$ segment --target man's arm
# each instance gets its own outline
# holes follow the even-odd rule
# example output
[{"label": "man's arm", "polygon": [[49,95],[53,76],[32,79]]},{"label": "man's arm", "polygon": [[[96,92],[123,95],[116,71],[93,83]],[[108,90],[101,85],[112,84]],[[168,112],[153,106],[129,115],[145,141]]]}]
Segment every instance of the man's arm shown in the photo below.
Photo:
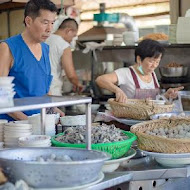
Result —
[{"label": "man's arm", "polygon": [[13,58],[9,48],[7,44],[3,42],[1,43],[0,44],[0,76],[8,76],[9,72],[10,68],[11,69],[13,62]]},{"label": "man's arm", "polygon": [[69,47],[65,49],[62,56],[62,67],[64,70],[66,74],[66,75],[69,80],[74,86],[74,88],[78,89],[79,92],[83,90],[83,86],[81,85],[79,81],[76,73],[75,70],[73,62],[71,48]]},{"label": "man's arm", "polygon": [[[0,44],[0,76],[8,76],[10,70],[13,64],[13,58],[9,48],[7,44],[3,42],[1,43]],[[26,120],[27,118],[27,116],[22,112],[15,112],[13,113],[12,113],[7,114],[16,120]]]},{"label": "man's arm", "polygon": [[[58,108],[56,107],[54,107],[54,111],[57,113],[60,113],[60,117],[61,117],[65,116],[65,113]],[[48,93],[46,94],[50,96],[52,95],[50,89]]]}]

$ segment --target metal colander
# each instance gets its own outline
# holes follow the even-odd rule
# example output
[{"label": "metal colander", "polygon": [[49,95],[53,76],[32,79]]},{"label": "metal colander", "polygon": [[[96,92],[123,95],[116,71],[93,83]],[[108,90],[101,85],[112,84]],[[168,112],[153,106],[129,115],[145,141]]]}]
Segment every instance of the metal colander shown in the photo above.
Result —
[{"label": "metal colander", "polygon": [[[97,151],[82,150],[78,149],[58,148],[18,148],[16,149],[9,149],[0,151],[0,166],[4,169],[5,173],[10,181],[14,183],[18,180],[22,179],[30,186],[36,188],[46,188],[71,187],[78,186],[90,183],[98,179],[99,174],[103,165],[104,161],[110,159],[109,155],[105,153]],[[72,161],[52,162],[37,162],[36,158],[40,156],[45,157],[51,156],[49,155],[54,154],[59,157],[60,156],[67,155],[72,158]]]}]

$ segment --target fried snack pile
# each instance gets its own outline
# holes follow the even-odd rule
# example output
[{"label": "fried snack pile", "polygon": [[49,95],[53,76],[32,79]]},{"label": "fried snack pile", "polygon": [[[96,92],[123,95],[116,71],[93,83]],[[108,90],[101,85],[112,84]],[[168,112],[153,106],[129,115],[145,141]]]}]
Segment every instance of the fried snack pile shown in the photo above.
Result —
[{"label": "fried snack pile", "polygon": [[166,41],[170,38],[167,37],[169,36],[163,33],[151,33],[149,34],[148,34],[141,39],[143,40],[148,39],[157,40]]},{"label": "fried snack pile", "polygon": [[165,67],[169,68],[174,67],[182,67],[184,66],[175,62],[170,62],[172,63],[167,64]]}]

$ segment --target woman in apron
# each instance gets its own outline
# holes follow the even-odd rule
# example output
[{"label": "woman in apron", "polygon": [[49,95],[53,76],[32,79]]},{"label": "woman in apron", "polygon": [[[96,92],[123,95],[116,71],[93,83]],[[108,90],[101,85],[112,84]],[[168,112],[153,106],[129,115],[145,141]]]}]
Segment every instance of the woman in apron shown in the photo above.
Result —
[{"label": "woman in apron", "polygon": [[[121,102],[125,102],[128,98],[141,99],[148,98],[155,99],[160,92],[159,85],[156,75],[154,71],[157,68],[164,53],[164,49],[160,43],[151,39],[147,39],[140,42],[138,46],[135,50],[135,61],[136,63],[132,66],[128,68],[122,68],[118,69],[111,73],[100,76],[96,79],[96,83],[102,88],[104,88],[116,94],[116,101]],[[177,92],[185,87],[179,87],[177,88],[172,88],[168,89],[166,93],[164,94],[166,98],[171,98],[173,99],[177,97]]]}]

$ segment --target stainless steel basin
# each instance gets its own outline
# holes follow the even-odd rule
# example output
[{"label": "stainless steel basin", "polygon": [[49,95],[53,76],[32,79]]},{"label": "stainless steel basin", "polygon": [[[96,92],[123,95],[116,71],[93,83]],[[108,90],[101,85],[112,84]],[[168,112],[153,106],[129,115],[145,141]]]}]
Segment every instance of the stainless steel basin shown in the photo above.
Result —
[{"label": "stainless steel basin", "polygon": [[182,67],[159,67],[160,75],[163,77],[179,77],[186,76],[188,73],[188,67],[184,66]]},{"label": "stainless steel basin", "polygon": [[[92,151],[81,149],[59,148],[18,148],[16,149],[8,149],[0,151],[0,164],[9,180],[14,183],[18,180],[22,179],[30,186],[36,188],[53,188],[74,187],[86,184],[93,182],[98,179],[99,174],[104,163],[104,161],[110,159],[110,157],[107,153],[91,150]],[[72,161],[46,161],[44,162],[36,161],[37,157],[49,158],[52,153],[58,157],[66,155],[72,158]]]}]

